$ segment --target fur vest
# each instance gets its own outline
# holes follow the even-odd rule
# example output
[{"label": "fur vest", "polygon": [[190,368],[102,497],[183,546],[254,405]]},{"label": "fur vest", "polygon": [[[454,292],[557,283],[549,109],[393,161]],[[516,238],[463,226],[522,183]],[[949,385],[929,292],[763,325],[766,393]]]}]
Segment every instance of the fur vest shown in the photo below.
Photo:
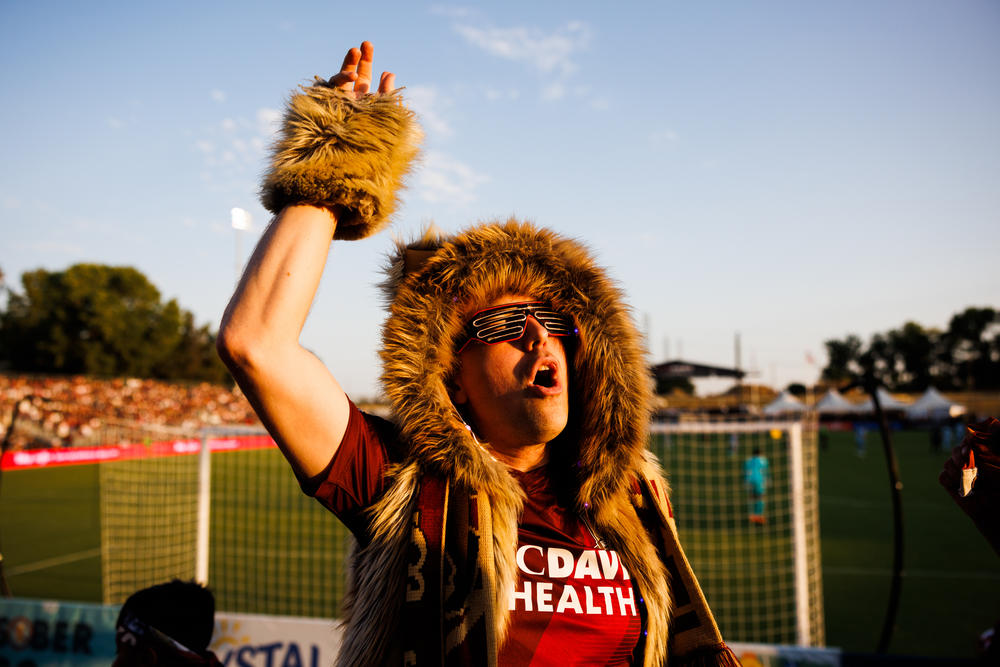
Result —
[{"label": "fur vest", "polygon": [[455,366],[455,346],[469,305],[487,305],[504,294],[524,294],[549,302],[575,319],[580,333],[570,363],[570,416],[568,429],[549,445],[550,473],[571,504],[619,554],[644,599],[646,629],[643,664],[737,664],[722,640],[678,541],[666,484],[654,459],[646,451],[650,385],[639,337],[620,293],[581,244],[532,225],[511,221],[478,226],[449,239],[430,232],[416,244],[400,245],[390,261],[384,286],[390,312],[382,334],[382,386],[392,406],[400,444],[384,495],[371,510],[371,539],[352,556],[351,581],[343,616],[346,627],[338,664],[461,664],[494,665],[508,625],[508,594],[516,582],[517,527],[524,495],[516,481],[469,432],[449,398],[450,374]]}]

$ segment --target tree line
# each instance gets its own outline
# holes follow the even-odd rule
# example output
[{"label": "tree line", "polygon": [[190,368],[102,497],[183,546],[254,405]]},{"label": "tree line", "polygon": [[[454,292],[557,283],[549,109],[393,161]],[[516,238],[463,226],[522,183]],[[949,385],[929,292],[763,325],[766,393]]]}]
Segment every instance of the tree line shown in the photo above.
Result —
[{"label": "tree line", "polygon": [[906,392],[920,392],[931,386],[941,390],[983,391],[1000,389],[1000,312],[990,307],[970,307],[952,316],[946,331],[925,327],[911,321],[887,332],[874,334],[866,345],[857,335],[849,335],[842,339],[832,339],[825,342],[829,362],[822,372],[822,380],[834,384],[841,384],[871,373],[891,390]]},{"label": "tree line", "polygon": [[[21,275],[21,291],[6,288],[6,301],[0,309],[0,367],[15,372],[47,374],[81,374],[95,376],[119,376],[228,383],[231,378],[215,352],[215,333],[206,325],[198,326],[192,313],[180,307],[175,299],[163,302],[159,290],[136,268],[95,264],[77,264],[62,271],[33,270]],[[5,284],[0,271],[0,286]]]},{"label": "tree line", "polygon": [[[78,264],[61,271],[33,270],[21,275],[21,291],[6,289],[6,303],[0,302],[0,368],[16,372],[121,376],[228,383],[231,378],[215,353],[215,333],[206,325],[198,326],[192,313],[180,307],[175,298],[163,303],[159,290],[136,268],[95,264]],[[891,390],[917,392],[932,386],[942,390],[1000,390],[1000,311],[987,307],[971,307],[953,316],[945,332],[910,321],[887,332],[874,334],[866,344],[855,334],[825,342],[829,362],[822,372],[822,381],[842,385],[871,372]],[[0,270],[0,286],[6,284]]]}]

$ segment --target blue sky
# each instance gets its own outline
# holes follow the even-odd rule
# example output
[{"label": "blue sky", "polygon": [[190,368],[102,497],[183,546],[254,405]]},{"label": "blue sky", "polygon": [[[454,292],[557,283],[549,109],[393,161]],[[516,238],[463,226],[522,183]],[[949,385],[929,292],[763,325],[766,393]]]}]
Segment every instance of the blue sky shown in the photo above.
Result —
[{"label": "blue sky", "polygon": [[[734,332],[741,332],[744,363],[766,384],[814,380],[825,361],[822,341],[854,332],[865,337],[911,320],[943,328],[952,314],[971,305],[1000,305],[1000,5],[991,0],[874,2],[538,3],[508,2],[491,5],[302,2],[0,3],[0,266],[15,289],[24,270],[61,269],[80,261],[134,265],[203,321],[216,326],[232,288],[237,260],[244,261],[269,218],[256,199],[257,182],[281,105],[295,85],[336,72],[345,50],[367,38],[376,45],[376,70],[392,69],[427,129],[423,166],[413,177],[393,230],[360,243],[336,243],[303,339],[356,398],[376,390],[380,267],[394,234],[410,237],[431,220],[448,231],[482,220],[517,215],[586,241],[627,293],[655,361],[678,356],[709,363],[732,364]],[[249,209],[254,227],[238,240],[228,221],[233,206]]]}]

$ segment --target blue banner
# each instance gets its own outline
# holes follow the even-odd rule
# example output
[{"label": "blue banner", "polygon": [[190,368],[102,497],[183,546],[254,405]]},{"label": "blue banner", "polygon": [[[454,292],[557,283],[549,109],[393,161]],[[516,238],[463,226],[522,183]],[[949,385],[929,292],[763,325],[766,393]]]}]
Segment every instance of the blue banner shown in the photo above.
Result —
[{"label": "blue banner", "polygon": [[0,600],[0,667],[107,667],[113,661],[115,654],[115,641],[114,628],[118,612],[118,606],[9,598]]}]

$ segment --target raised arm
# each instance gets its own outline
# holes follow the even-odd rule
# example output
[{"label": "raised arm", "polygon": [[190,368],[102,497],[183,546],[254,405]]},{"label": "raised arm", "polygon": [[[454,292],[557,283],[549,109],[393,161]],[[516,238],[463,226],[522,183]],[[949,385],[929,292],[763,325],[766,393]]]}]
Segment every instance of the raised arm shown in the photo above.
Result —
[{"label": "raised arm", "polygon": [[321,277],[336,223],[334,215],[325,209],[308,206],[291,206],[283,210],[273,221],[261,239],[223,317],[218,340],[218,351],[260,418],[298,474],[308,477],[319,473],[332,458],[345,432],[348,416],[347,397],[331,373],[315,356],[300,345],[299,337]]},{"label": "raised arm", "polygon": [[[298,341],[327,260],[330,243],[333,238],[360,238],[378,229],[391,211],[392,194],[388,205],[364,192],[342,192],[343,164],[351,160],[350,150],[330,145],[323,163],[314,163],[315,146],[301,147],[300,115],[325,115],[323,104],[351,106],[354,100],[370,99],[373,47],[367,42],[349,51],[339,74],[292,99],[283,137],[275,153],[271,171],[264,183],[266,207],[282,206],[258,244],[225,313],[220,328],[217,349],[261,419],[299,476],[310,477],[322,471],[338,448],[346,429],[349,413],[347,396],[328,369]],[[395,83],[392,73],[382,74],[378,95],[389,97]],[[334,87],[345,94],[330,102]],[[388,152],[399,152],[399,146],[388,146]],[[411,157],[416,145],[409,147]]]}]

